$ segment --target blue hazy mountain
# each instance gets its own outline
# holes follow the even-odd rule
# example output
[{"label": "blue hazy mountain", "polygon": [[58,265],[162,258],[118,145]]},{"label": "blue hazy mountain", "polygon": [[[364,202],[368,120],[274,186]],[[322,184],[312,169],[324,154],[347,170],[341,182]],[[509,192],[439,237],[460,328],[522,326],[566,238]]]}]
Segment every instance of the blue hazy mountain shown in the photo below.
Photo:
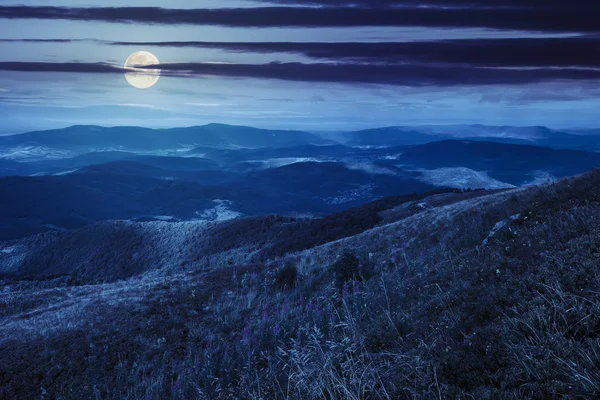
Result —
[{"label": "blue hazy mountain", "polygon": [[3,194],[0,210],[0,239],[10,239],[50,229],[70,229],[83,226],[96,221],[115,219],[154,218],[166,215],[177,220],[197,219],[205,211],[212,208],[217,200],[227,201],[235,213],[243,215],[259,215],[275,213],[327,213],[337,211],[385,196],[426,191],[435,188],[411,175],[374,175],[368,172],[349,168],[339,163],[297,163],[281,167],[254,171],[244,175],[219,171],[174,171],[130,161],[119,161],[85,167],[77,171],[59,176],[17,177],[0,178],[0,190]]},{"label": "blue hazy mountain", "polygon": [[[594,132],[560,132],[541,127],[525,128],[470,126],[399,128],[386,128],[349,133],[343,145],[310,133],[297,131],[274,131],[213,124],[201,127],[170,129],[75,127],[60,130],[31,133],[0,138],[0,177],[0,237],[7,239],[49,230],[77,228],[94,222],[115,219],[151,220],[160,219],[182,220],[211,219],[207,215],[255,216],[275,213],[289,215],[320,215],[343,210],[383,197],[423,192],[437,187],[501,189],[577,174],[600,166],[600,153],[547,147],[533,144],[534,141],[577,147],[575,142],[567,143],[569,138],[594,140]],[[440,139],[457,137],[460,131],[471,139]]]},{"label": "blue hazy mountain", "polygon": [[249,127],[218,124],[211,124],[197,127],[165,129],[152,129],[137,127],[124,127],[74,126],[63,129],[40,131],[0,137],[0,157],[31,161],[44,161],[50,158],[60,159],[92,153],[86,156],[89,166],[95,156],[97,162],[128,158],[123,152],[184,156],[199,156],[206,157],[207,153],[224,157],[240,155],[230,150],[247,149],[248,158],[254,149],[259,151],[253,154],[259,158],[263,148],[278,149],[277,157],[304,157],[348,154],[354,151],[351,147],[360,146],[383,147],[424,144],[436,141],[461,138],[476,141],[489,141],[512,144],[530,144],[558,148],[567,148],[594,151],[600,148],[600,131],[591,129],[567,130],[562,131],[541,127],[526,127],[466,125],[399,127],[389,127],[334,134],[314,134],[309,132],[259,129]]},{"label": "blue hazy mountain", "polygon": [[[364,149],[357,148],[340,144],[318,145],[309,144],[287,147],[264,147],[253,149],[215,149],[204,147],[195,148],[181,154],[184,156],[201,156],[209,159],[218,160],[223,160],[228,162],[237,161],[262,160],[272,158],[311,157],[338,157],[353,156],[359,154],[366,154]],[[373,154],[379,154],[380,152],[373,151]]]},{"label": "blue hazy mountain", "polygon": [[600,153],[563,149],[559,150],[547,147],[461,140],[446,140],[403,149],[400,160],[417,167],[431,169],[453,167],[464,167],[477,171],[487,171],[489,175],[503,182],[519,185],[525,182],[527,175],[537,171],[543,171],[555,177],[562,177],[581,173],[600,166]]},{"label": "blue hazy mountain", "polygon": [[438,140],[449,139],[453,137],[447,133],[439,134],[435,134],[419,131],[411,127],[385,127],[383,128],[369,129],[344,133],[342,137],[346,142],[347,145],[358,146],[387,146],[408,145],[423,144]]},{"label": "blue hazy mountain", "polygon": [[184,128],[162,129],[152,129],[137,127],[118,127],[108,128],[96,126],[74,126],[63,129],[31,132],[22,134],[0,137],[0,147],[8,148],[15,147],[39,146],[44,148],[77,151],[84,149],[109,149],[151,151],[160,151],[180,149],[192,146],[204,146],[216,148],[234,148],[281,147],[315,143],[324,144],[332,142],[310,133],[298,131],[267,130],[248,127],[217,124]]},{"label": "blue hazy mountain", "polygon": [[34,170],[31,165],[24,163],[17,162],[12,160],[0,158],[0,176],[5,176],[26,175],[31,174]]},{"label": "blue hazy mountain", "polygon": [[531,144],[559,148],[577,149],[593,151],[600,149],[600,131],[591,129],[587,130],[570,130],[560,131],[541,126],[525,127],[474,125],[442,125],[438,126],[388,127],[343,133],[342,137],[348,145],[377,146],[408,145],[423,144],[435,141],[460,138],[475,141],[491,141],[510,144]]}]

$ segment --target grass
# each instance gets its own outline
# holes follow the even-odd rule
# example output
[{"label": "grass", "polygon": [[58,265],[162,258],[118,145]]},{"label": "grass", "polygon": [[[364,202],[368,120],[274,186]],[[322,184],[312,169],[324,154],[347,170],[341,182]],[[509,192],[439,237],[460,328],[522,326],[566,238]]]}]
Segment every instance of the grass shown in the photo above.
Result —
[{"label": "grass", "polygon": [[[600,171],[536,188],[500,192],[440,206],[341,240],[265,262],[195,269],[170,275],[148,273],[122,281],[92,285],[69,284],[66,275],[41,281],[5,280],[0,295],[0,398],[91,399],[247,398],[252,399],[409,399],[473,398],[478,399],[598,398],[600,391]],[[521,217],[504,225],[483,247],[479,246],[496,224],[518,213]],[[369,274],[357,274],[358,262]]]}]

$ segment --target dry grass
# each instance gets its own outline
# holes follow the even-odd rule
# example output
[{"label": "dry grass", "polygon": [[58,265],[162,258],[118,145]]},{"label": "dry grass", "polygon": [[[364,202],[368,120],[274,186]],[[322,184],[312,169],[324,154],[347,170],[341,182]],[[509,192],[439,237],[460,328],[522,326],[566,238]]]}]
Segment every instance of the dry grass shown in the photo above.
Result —
[{"label": "dry grass", "polygon": [[[154,272],[111,284],[69,286],[67,276],[42,281],[5,282],[0,294],[0,398],[54,398],[159,399],[178,398],[321,399],[474,398],[479,399],[598,398],[600,390],[600,171],[540,188],[512,190],[437,207],[351,237],[265,263],[206,268],[168,274]],[[336,281],[335,259],[351,248],[362,264],[372,269],[371,279]],[[281,285],[277,274],[288,262],[296,266],[297,276]],[[517,213],[522,216],[506,224],[481,248],[477,248],[497,223]]]}]

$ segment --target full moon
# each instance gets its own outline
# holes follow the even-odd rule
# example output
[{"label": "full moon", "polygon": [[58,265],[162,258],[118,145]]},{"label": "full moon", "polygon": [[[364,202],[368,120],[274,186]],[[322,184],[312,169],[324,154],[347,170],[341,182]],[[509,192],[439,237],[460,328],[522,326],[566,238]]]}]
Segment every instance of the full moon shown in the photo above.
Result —
[{"label": "full moon", "polygon": [[124,67],[131,72],[125,72],[125,77],[130,84],[135,87],[141,89],[146,89],[151,87],[156,84],[160,77],[160,70],[156,69],[136,68],[136,67],[152,65],[159,65],[159,61],[156,56],[149,52],[143,51],[132,53],[126,60]]}]

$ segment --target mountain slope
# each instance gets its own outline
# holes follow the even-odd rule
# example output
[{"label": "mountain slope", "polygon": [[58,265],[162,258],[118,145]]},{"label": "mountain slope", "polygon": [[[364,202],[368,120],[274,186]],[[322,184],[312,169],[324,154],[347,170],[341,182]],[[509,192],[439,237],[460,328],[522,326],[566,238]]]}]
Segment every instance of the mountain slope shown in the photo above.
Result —
[{"label": "mountain slope", "polygon": [[94,222],[115,219],[138,219],[167,218],[178,220],[201,220],[203,213],[216,207],[214,201],[224,201],[236,215],[295,214],[322,214],[343,210],[384,196],[409,194],[434,189],[433,185],[421,182],[414,173],[377,175],[360,170],[351,169],[341,163],[298,163],[245,174],[193,168],[212,164],[202,159],[183,159],[159,157],[135,157],[133,161],[118,161],[84,167],[59,176],[21,177],[0,178],[0,191],[7,192],[0,201],[0,239],[13,239],[49,230],[78,228]]},{"label": "mountain slope", "polygon": [[519,185],[532,181],[537,171],[542,171],[552,176],[563,177],[585,172],[600,166],[600,153],[596,153],[573,150],[558,150],[540,146],[506,144],[487,142],[478,142],[463,140],[449,140],[425,144],[404,149],[399,160],[405,163],[421,168],[428,168],[466,167],[478,171],[487,171],[491,177],[495,178],[502,182]]},{"label": "mountain slope", "polygon": [[376,146],[412,145],[423,144],[441,140],[460,139],[475,141],[488,141],[509,144],[529,144],[560,149],[575,149],[589,151],[597,151],[600,147],[600,135],[597,130],[591,129],[583,130],[556,130],[541,126],[518,127],[514,126],[489,126],[476,124],[474,125],[454,125],[391,127],[343,133],[342,137],[348,144]]},{"label": "mountain slope", "polygon": [[[227,250],[219,264],[202,259],[175,269],[146,271],[136,260],[135,253],[111,254],[110,245],[119,246],[120,238],[140,248],[169,252],[185,244],[181,236],[151,222],[145,229],[154,230],[153,236],[181,240],[161,244],[130,233],[126,223],[118,226],[112,243],[100,244],[101,232],[82,231],[81,240],[64,244],[85,246],[86,237],[98,251],[93,255],[110,267],[121,256],[138,276],[109,284],[79,285],[77,275],[0,281],[0,357],[1,395],[32,398],[43,388],[49,397],[116,397],[186,398],[198,393],[209,398],[227,398],[230,390],[244,398],[285,396],[294,399],[317,399],[322,394],[401,398],[596,398],[600,393],[600,362],[595,351],[600,337],[598,286],[598,257],[600,253],[600,171],[538,187],[513,189],[447,202],[444,196],[390,206],[395,218],[356,235],[262,263],[242,263]],[[13,244],[0,250],[3,260],[19,250]],[[94,277],[94,267],[84,264],[76,268]],[[202,229],[191,233],[191,237],[204,234]],[[58,253],[48,264],[61,260]]]},{"label": "mountain slope", "polygon": [[[224,222],[191,221],[187,222],[153,222],[107,221],[95,223],[78,230],[47,233],[19,240],[10,245],[15,250],[0,256],[0,265],[14,276],[49,276],[68,274],[82,282],[112,281],[131,277],[150,270],[177,271],[182,267],[204,262],[214,265],[226,265],[231,259],[237,262],[262,262],[296,251],[307,249],[366,231],[383,221],[387,223],[427,210],[417,204],[445,205],[475,197],[484,196],[490,193],[486,191],[464,192],[448,189],[416,195],[390,197],[320,218],[295,218],[272,215],[234,219]],[[395,206],[402,206],[402,211],[395,210]]]},{"label": "mountain slope", "polygon": [[0,176],[11,176],[26,175],[31,173],[32,169],[26,164],[21,163],[14,161],[0,158]]},{"label": "mountain slope", "polygon": [[[393,205],[384,213],[397,216],[359,234],[263,263],[241,263],[228,250],[219,264],[202,259],[175,269],[146,271],[135,262],[135,253],[116,254],[94,241],[103,239],[89,230],[75,243],[84,246],[85,234],[99,250],[95,256],[112,266],[115,257],[130,261],[137,277],[109,284],[79,285],[77,275],[37,279],[0,281],[0,359],[0,396],[37,397],[42,386],[49,397],[116,397],[185,398],[199,394],[209,398],[228,398],[230,391],[243,398],[284,396],[294,399],[315,399],[328,392],[334,397],[405,398],[596,398],[600,393],[600,362],[596,351],[600,337],[598,258],[600,254],[600,171],[542,186],[507,190],[447,202],[445,196]],[[182,242],[156,243],[132,235],[130,243],[160,251],[174,251]],[[163,225],[147,226],[155,236],[182,240],[175,232],[162,232]],[[19,250],[13,244],[0,250],[3,260]],[[125,241],[131,235],[119,226]],[[88,264],[79,269],[95,274]],[[59,254],[49,264],[60,260]]]},{"label": "mountain slope", "polygon": [[348,132],[343,135],[348,145],[371,146],[387,146],[410,145],[423,144],[438,140],[450,139],[453,136],[445,134],[430,134],[422,132],[415,128],[409,127],[387,127],[383,128],[370,129],[352,132]]}]

